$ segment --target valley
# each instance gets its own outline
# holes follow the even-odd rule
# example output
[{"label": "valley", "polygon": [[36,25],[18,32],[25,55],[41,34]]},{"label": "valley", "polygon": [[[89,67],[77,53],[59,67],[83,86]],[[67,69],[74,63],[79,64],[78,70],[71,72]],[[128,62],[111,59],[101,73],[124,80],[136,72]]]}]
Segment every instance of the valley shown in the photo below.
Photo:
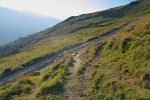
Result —
[{"label": "valley", "polygon": [[28,35],[33,34],[31,33],[36,33],[45,29],[51,27],[60,22],[61,21],[57,19],[52,17],[46,16],[41,15],[29,12],[14,10],[16,9],[11,9],[3,7],[0,7],[0,36],[1,34],[0,39],[0,46],[7,44],[10,42],[17,40],[15,39],[20,39],[27,36]]}]

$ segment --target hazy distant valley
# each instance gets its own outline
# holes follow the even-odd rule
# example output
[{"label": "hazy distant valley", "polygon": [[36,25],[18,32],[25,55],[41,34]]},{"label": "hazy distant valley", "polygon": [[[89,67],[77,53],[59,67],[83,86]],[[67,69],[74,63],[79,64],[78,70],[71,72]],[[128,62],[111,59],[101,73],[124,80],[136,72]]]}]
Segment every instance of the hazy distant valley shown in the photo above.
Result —
[{"label": "hazy distant valley", "polygon": [[18,38],[26,36],[30,34],[35,33],[41,31],[45,29],[53,26],[59,22],[61,21],[59,20],[58,19],[46,16],[44,16],[36,14],[24,12],[11,9],[5,8],[0,7],[0,45],[8,43],[11,41],[16,40]]}]

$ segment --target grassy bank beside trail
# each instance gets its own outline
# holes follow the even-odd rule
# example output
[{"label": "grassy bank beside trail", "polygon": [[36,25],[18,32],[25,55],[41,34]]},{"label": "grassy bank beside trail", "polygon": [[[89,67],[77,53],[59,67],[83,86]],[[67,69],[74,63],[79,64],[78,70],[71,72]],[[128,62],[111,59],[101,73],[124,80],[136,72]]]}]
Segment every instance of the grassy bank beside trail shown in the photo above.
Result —
[{"label": "grassy bank beside trail", "polygon": [[34,99],[43,100],[49,99],[52,100],[57,99],[61,99],[61,95],[63,94],[64,90],[64,85],[65,85],[67,81],[66,76],[68,73],[68,68],[70,65],[71,61],[72,60],[68,58],[66,61],[62,62],[56,62],[52,65],[45,71],[39,75],[35,75],[34,73],[31,73],[27,75],[25,75],[17,79],[17,81],[8,83],[0,87],[0,100],[14,100],[18,99],[18,100],[22,99],[29,100],[36,100]]},{"label": "grassy bank beside trail", "polygon": [[[101,100],[105,99],[110,100],[149,100],[150,98],[150,65],[150,22],[149,15],[141,19],[125,29],[119,34],[115,36],[113,36],[104,40],[99,44],[96,46],[102,46],[102,48],[99,53],[100,55],[96,57],[91,66],[90,66],[92,71],[91,78],[91,85],[89,93],[87,94],[87,98],[90,99],[96,98],[93,100]],[[105,44],[106,45],[101,45],[101,44]]]}]

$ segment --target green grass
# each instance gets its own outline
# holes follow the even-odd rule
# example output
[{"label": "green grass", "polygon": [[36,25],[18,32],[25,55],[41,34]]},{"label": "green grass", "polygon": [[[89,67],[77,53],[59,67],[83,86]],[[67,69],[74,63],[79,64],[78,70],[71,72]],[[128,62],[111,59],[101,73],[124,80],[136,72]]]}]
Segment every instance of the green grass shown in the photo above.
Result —
[{"label": "green grass", "polygon": [[148,79],[150,71],[150,66],[149,68],[150,62],[150,54],[149,56],[150,50],[150,41],[149,33],[150,35],[149,26],[150,22],[149,18],[149,14],[148,16],[141,19],[133,24],[132,23],[133,30],[130,30],[131,27],[129,27],[124,30],[119,34],[110,38],[106,39],[101,42],[106,43],[102,50],[101,49],[100,55],[93,63],[91,66],[93,73],[91,76],[91,87],[88,95],[87,98],[90,98],[95,97],[97,100],[100,99],[126,100],[146,100],[150,99],[149,83],[149,79]]},{"label": "green grass", "polygon": [[115,8],[104,11],[81,15],[76,17],[72,17],[62,22],[51,28],[49,28],[45,30],[35,34],[33,34],[22,39],[17,40],[5,46],[0,48],[0,74],[1,74],[7,69],[9,69],[13,71],[19,68],[22,68],[24,64],[31,62],[35,59],[47,55],[51,54],[62,49],[71,45],[72,45],[86,41],[99,35],[114,29],[120,26],[133,18],[138,17],[142,15],[143,16],[148,13],[150,9],[149,6],[150,2],[147,0],[141,0],[143,1],[133,3],[128,5]]},{"label": "green grass", "polygon": [[89,47],[88,46],[88,51],[86,53],[86,57],[83,59],[85,59],[83,63],[82,61],[82,65],[81,63],[79,70],[78,68],[77,74],[79,77],[82,73],[83,75],[83,73],[86,69],[88,67],[98,54],[97,54],[99,47],[96,46],[98,45],[94,45]]},{"label": "green grass", "polygon": [[38,99],[42,100],[49,99],[47,100],[57,98],[58,100],[61,96],[61,95],[64,91],[64,86],[67,81],[67,79],[65,78],[68,73],[68,68],[70,65],[71,59],[69,59],[64,62],[56,62],[52,65],[45,71],[38,76],[33,75],[32,73],[28,75],[23,75],[22,77],[18,78],[16,82],[6,84],[1,86],[0,97],[1,97],[0,100],[14,100],[23,98],[27,100],[29,100],[34,99],[32,100]]},{"label": "green grass", "polygon": [[[32,62],[39,57],[43,58],[47,55],[51,54],[69,46],[86,41],[99,35],[112,30],[121,26],[125,23],[134,18],[142,14],[141,18],[136,21],[130,26],[121,31],[120,33],[100,41],[100,42],[92,45],[87,48],[85,54],[81,55],[84,59],[78,71],[78,77],[82,76],[87,67],[89,67],[91,71],[89,74],[90,80],[89,79],[90,85],[86,95],[84,95],[86,99],[97,100],[149,100],[150,98],[149,84],[150,68],[150,15],[148,15],[149,7],[149,1],[143,0],[143,3],[137,6],[130,6],[134,4],[132,4],[125,6],[105,11],[104,13],[109,12],[109,14],[104,17],[112,16],[116,18],[109,18],[95,17],[99,15],[103,17],[103,13],[101,12],[74,17],[62,23],[58,24],[59,27],[55,27],[46,30],[33,36],[35,40],[33,42],[31,36],[27,37],[27,41],[15,41],[13,45],[16,50],[9,51],[3,58],[0,58],[0,76],[3,73],[4,76],[11,72],[23,67],[23,65]],[[65,86],[68,81],[66,77],[69,75],[68,70],[72,63],[72,59],[67,57],[64,62],[56,62],[38,76],[36,76],[32,73],[28,73],[17,78],[13,81],[0,86],[0,100],[18,100],[22,99],[29,100],[61,100],[62,96],[65,91]],[[122,12],[127,13],[127,17],[120,18],[118,12]],[[125,11],[128,7],[132,10],[128,13]],[[32,42],[29,45],[28,42]],[[117,13],[117,15],[114,14]]]},{"label": "green grass", "polygon": [[[150,51],[150,40],[149,33],[150,35],[149,27],[150,21],[148,15],[135,22],[130,26],[126,28],[119,34],[102,40],[98,43],[92,45],[87,48],[84,54],[80,55],[86,57],[82,63],[78,72],[78,78],[82,75],[86,68],[89,67],[92,72],[89,73],[90,81],[89,88],[86,95],[84,95],[86,99],[99,100],[103,99],[110,100],[147,100],[150,98],[149,83],[149,78],[150,69],[149,71],[150,59],[149,53]],[[66,91],[64,87],[68,81],[66,77],[69,75],[68,70],[69,66],[71,66],[72,61],[70,57],[66,58],[64,62],[56,62],[52,65],[46,70],[38,76],[34,76],[33,74],[29,74],[18,77],[15,82],[8,83],[0,86],[0,94],[1,100],[6,100],[4,99],[13,100],[20,99],[33,100],[37,99],[42,100],[51,100],[56,99],[61,100],[64,92]]]},{"label": "green grass", "polygon": [[17,69],[25,67],[22,65],[29,63],[29,62],[33,62],[34,59],[44,57],[44,56],[49,55],[60,50],[69,46],[83,42],[95,37],[99,35],[114,29],[120,26],[129,20],[130,19],[123,19],[122,21],[105,27],[95,27],[86,29],[65,35],[56,36],[47,38],[47,39],[42,40],[39,42],[32,44],[32,43],[27,46],[23,47],[19,53],[6,57],[0,59],[0,74],[2,74],[5,70],[9,69],[13,71],[17,70]]}]

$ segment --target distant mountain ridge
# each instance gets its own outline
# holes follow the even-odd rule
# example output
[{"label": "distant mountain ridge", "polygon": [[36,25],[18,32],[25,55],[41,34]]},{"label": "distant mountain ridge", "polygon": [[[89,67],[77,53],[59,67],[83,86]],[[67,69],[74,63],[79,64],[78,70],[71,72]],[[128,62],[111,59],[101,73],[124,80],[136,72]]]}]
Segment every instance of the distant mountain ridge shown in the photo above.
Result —
[{"label": "distant mountain ridge", "polygon": [[40,15],[26,12],[20,11],[19,11],[12,9],[1,7],[0,8],[0,45],[7,43],[16,39],[20,37],[23,37],[33,33],[35,33],[45,29],[49,27],[51,27],[61,21],[59,20],[51,17],[45,16]]}]

